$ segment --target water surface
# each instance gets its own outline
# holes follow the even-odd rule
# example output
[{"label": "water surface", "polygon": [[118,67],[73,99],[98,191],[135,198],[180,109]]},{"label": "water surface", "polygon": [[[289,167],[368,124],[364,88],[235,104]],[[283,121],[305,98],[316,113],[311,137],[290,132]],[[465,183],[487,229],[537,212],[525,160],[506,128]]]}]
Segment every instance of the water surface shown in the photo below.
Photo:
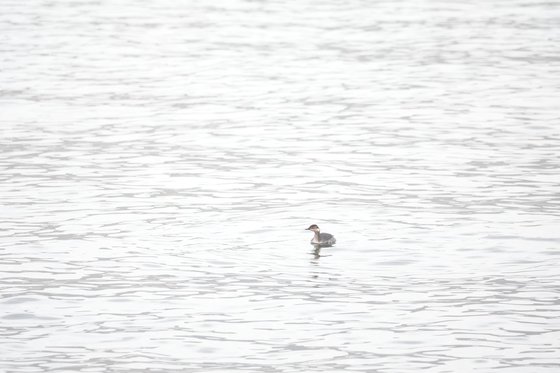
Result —
[{"label": "water surface", "polygon": [[[339,1],[267,2],[235,0],[213,4],[190,1],[22,2],[8,0],[0,4],[0,27],[3,37],[0,64],[2,123],[0,130],[0,284],[0,370],[8,372],[418,372],[556,372],[560,364],[559,237],[560,145],[558,4],[550,2]],[[315,250],[310,244],[309,224],[316,224],[337,237],[337,246]]]}]

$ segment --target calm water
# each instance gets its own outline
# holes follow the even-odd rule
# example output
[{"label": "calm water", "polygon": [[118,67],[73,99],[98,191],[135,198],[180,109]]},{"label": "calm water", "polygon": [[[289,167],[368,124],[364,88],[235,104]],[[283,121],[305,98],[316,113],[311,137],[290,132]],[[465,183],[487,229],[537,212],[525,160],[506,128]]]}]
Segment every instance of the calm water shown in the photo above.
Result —
[{"label": "calm water", "polygon": [[[560,3],[528,1],[244,1],[4,1],[0,2],[0,104],[2,115],[0,131],[0,371],[7,372],[441,372],[549,373],[560,369],[560,58]],[[338,238],[337,246],[314,251],[306,227],[314,223]]]}]

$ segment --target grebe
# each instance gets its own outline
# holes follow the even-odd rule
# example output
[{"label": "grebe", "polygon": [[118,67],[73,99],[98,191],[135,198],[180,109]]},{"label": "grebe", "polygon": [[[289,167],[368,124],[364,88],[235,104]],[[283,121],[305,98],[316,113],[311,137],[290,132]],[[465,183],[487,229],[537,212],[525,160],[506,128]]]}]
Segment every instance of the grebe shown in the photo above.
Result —
[{"label": "grebe", "polygon": [[314,236],[310,243],[314,245],[325,246],[331,246],[335,244],[336,240],[334,236],[328,233],[320,233],[320,228],[316,225],[314,224],[305,230],[309,230],[314,232]]}]

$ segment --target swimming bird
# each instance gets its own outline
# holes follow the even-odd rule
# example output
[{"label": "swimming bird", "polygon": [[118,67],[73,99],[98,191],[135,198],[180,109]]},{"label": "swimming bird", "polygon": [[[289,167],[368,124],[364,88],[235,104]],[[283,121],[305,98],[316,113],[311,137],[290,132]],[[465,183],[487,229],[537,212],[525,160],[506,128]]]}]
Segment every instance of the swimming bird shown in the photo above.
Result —
[{"label": "swimming bird", "polygon": [[305,230],[309,230],[314,232],[314,236],[310,243],[314,245],[323,246],[331,246],[335,244],[336,240],[334,236],[328,233],[320,233],[320,229],[315,223]]}]

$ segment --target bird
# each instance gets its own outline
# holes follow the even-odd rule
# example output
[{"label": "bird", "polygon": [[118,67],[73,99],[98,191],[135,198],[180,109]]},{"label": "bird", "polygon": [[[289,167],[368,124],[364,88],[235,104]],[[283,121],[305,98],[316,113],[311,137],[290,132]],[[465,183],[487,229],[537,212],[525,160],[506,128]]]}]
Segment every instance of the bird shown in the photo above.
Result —
[{"label": "bird", "polygon": [[335,245],[336,241],[335,237],[331,234],[327,233],[320,233],[320,229],[315,223],[307,228],[306,229],[314,232],[314,236],[310,243],[314,245],[321,246],[330,246]]}]

